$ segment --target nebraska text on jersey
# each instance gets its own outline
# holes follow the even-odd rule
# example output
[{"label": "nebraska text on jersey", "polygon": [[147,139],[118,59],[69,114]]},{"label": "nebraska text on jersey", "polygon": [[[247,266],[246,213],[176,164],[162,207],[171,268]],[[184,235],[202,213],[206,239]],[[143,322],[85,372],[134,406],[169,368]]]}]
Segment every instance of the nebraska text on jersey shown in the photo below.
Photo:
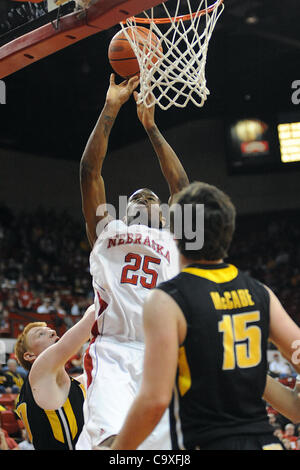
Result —
[{"label": "nebraska text on jersey", "polygon": [[158,244],[155,240],[151,239],[148,235],[146,236],[140,233],[131,233],[127,232],[119,234],[112,238],[109,238],[107,244],[107,249],[115,246],[132,244],[135,245],[143,245],[153,249],[157,253],[162,256],[170,263],[170,254],[169,250],[162,245]]}]

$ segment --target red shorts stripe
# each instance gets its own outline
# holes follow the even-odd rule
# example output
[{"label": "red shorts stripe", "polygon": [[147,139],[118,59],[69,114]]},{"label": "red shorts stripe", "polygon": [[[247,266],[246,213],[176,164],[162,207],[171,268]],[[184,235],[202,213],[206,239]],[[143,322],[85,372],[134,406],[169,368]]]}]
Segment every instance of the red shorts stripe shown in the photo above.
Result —
[{"label": "red shorts stripe", "polygon": [[[98,325],[97,320],[96,320],[93,325],[91,332],[93,336],[93,337],[87,350],[84,357],[84,368],[87,375],[87,388],[89,387],[92,381],[92,373],[93,365],[92,358],[90,354],[90,348],[93,343],[94,343],[96,338],[99,334]],[[98,298],[99,302],[99,306],[100,305],[97,318],[101,317],[100,316],[104,311],[107,307],[108,304],[102,299],[98,291],[97,293]]]}]

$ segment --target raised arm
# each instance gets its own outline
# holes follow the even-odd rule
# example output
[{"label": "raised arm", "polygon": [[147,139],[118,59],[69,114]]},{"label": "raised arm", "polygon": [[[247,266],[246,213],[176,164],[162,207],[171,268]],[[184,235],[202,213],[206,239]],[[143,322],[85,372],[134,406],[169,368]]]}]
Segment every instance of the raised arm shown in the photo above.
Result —
[{"label": "raised arm", "polygon": [[92,304],[87,310],[82,319],[71,328],[54,344],[43,351],[33,363],[30,374],[31,379],[31,383],[41,379],[46,375],[47,376],[52,373],[54,373],[68,361],[71,356],[72,356],[89,340],[91,329],[95,320],[95,308]]},{"label": "raised arm", "polygon": [[[137,104],[137,111],[138,117],[147,133],[158,158],[162,172],[169,187],[170,195],[170,202],[173,195],[178,192],[189,184],[189,180],[185,171],[178,157],[172,148],[168,143],[159,130],[155,122],[155,105],[149,108],[148,108],[142,104]],[[134,96],[136,103],[138,100],[138,93],[134,91]],[[148,98],[148,103],[150,104],[152,98]]]},{"label": "raised arm", "polygon": [[87,236],[92,247],[98,236],[96,232],[97,224],[107,216],[105,187],[102,175],[102,167],[107,151],[110,134],[116,118],[123,104],[127,102],[133,91],[138,85],[139,81],[137,77],[134,77],[128,81],[124,81],[118,85],[115,82],[115,76],[113,73],[110,78],[110,85],[108,90],[104,107],[86,145],[80,164],[80,182],[82,202],[82,208],[86,224]]}]

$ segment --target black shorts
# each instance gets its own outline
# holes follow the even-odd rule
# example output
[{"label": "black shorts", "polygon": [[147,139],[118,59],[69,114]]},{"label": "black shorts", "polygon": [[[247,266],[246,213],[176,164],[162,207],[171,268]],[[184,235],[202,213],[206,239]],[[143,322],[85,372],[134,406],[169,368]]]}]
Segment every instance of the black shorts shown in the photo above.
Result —
[{"label": "black shorts", "polygon": [[201,450],[285,450],[284,447],[278,438],[272,434],[262,434],[260,435],[248,435],[230,436],[218,439],[206,444],[198,447]]}]

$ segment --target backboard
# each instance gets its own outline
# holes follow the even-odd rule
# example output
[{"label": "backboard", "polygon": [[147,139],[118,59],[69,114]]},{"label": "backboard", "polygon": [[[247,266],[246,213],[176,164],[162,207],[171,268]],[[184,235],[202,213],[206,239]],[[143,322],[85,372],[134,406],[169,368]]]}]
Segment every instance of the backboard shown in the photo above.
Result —
[{"label": "backboard", "polygon": [[5,77],[37,61],[71,45],[85,38],[110,28],[129,17],[136,15],[143,10],[162,3],[162,0],[99,0],[86,9],[77,10],[74,1],[68,2],[58,8],[52,8],[42,16],[16,28],[0,36],[0,79]]}]

